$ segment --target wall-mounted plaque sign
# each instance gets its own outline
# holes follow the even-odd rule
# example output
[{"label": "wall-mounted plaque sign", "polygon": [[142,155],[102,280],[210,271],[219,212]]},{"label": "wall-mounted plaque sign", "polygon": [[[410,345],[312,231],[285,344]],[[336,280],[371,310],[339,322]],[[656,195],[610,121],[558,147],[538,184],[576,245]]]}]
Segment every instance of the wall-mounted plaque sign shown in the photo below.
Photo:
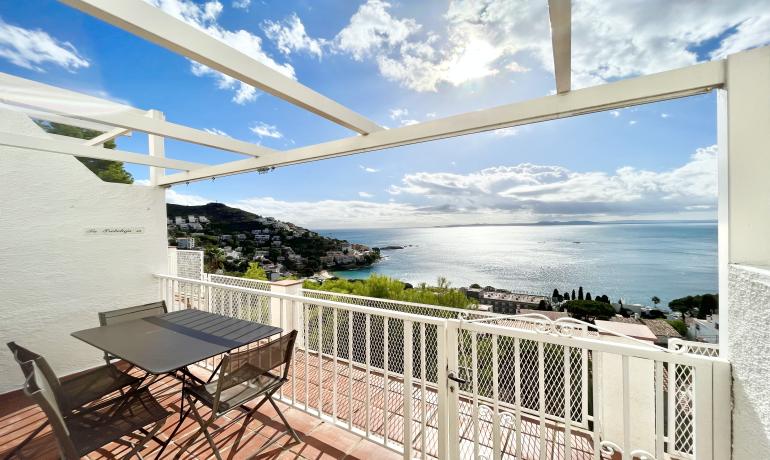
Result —
[{"label": "wall-mounted plaque sign", "polygon": [[144,227],[116,226],[112,226],[108,227],[90,227],[86,228],[85,233],[88,235],[106,235],[110,236],[129,235],[136,235],[145,233]]}]

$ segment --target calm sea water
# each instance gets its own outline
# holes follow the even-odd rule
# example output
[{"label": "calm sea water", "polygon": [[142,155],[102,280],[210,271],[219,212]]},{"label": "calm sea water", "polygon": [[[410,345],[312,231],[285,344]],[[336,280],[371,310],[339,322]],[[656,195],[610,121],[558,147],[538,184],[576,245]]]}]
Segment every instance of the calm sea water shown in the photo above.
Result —
[{"label": "calm sea water", "polygon": [[717,227],[715,223],[656,223],[652,224],[627,224],[426,228],[334,230],[321,232],[326,235],[376,247],[399,245],[406,249],[383,251],[385,259],[367,269],[336,272],[337,276],[348,278],[365,278],[373,273],[386,275],[415,284],[421,282],[434,283],[439,276],[446,276],[456,288],[474,283],[525,292],[551,293],[554,288],[571,291],[581,286],[593,295],[607,294],[614,301],[622,297],[626,303],[649,303],[652,296],[658,296],[665,306],[671,299],[688,295],[717,292]]}]

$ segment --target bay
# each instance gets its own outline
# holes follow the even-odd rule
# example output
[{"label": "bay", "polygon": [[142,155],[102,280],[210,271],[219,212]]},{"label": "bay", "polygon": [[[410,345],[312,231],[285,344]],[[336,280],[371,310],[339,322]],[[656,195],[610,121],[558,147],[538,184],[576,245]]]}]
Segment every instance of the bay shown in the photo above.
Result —
[{"label": "bay", "polygon": [[594,296],[607,294],[613,302],[621,298],[626,303],[650,304],[651,296],[658,296],[664,306],[672,299],[688,295],[717,292],[717,223],[675,223],[503,226],[331,230],[319,232],[325,235],[375,247],[397,245],[405,248],[383,251],[384,259],[370,267],[356,270],[334,272],[336,276],[350,279],[367,277],[371,274],[382,274],[414,284],[422,282],[435,285],[438,276],[445,276],[455,288],[476,283],[516,291],[550,295],[554,288],[560,291],[582,288]]}]

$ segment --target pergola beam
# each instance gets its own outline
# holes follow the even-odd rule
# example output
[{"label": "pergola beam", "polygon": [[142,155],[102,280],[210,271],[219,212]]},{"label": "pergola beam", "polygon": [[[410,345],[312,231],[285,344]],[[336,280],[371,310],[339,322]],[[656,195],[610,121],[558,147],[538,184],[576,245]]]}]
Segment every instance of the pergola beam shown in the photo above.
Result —
[{"label": "pergola beam", "polygon": [[357,132],[364,134],[376,132],[384,129],[372,121],[286,76],[227,44],[141,0],[60,0],[64,3],[147,40],[184,56],[247,84],[255,87]]},{"label": "pergola beam", "polygon": [[44,121],[53,122],[98,131],[105,132],[110,130],[114,127],[100,123],[98,123],[72,118],[26,107],[22,107],[14,105],[5,104],[0,101],[0,109],[21,112],[32,118]]},{"label": "pergola beam", "polygon": [[549,0],[549,14],[551,29],[553,58],[554,60],[554,69],[557,91],[558,94],[567,93],[571,88],[571,0]]},{"label": "pergola beam", "polygon": [[565,93],[502,106],[374,133],[367,136],[357,136],[299,148],[261,158],[252,158],[206,167],[187,173],[169,175],[160,180],[159,184],[166,185],[256,170],[261,168],[294,164],[382,149],[550,120],[688,96],[709,91],[724,84],[724,61],[714,61],[684,68],[615,82]]},{"label": "pergola beam", "polygon": [[0,145],[26,149],[32,151],[37,151],[62,154],[128,163],[160,167],[188,171],[203,167],[203,164],[146,155],[99,147],[86,146],[78,142],[72,142],[61,140],[57,137],[45,138],[0,132]]},{"label": "pergola beam", "polygon": [[254,156],[269,154],[276,151],[252,143],[246,142],[158,119],[148,118],[145,111],[111,101],[48,85],[3,73],[0,73],[0,102],[33,109],[52,112],[57,115],[75,118],[110,126],[153,134],[237,153]]},{"label": "pergola beam", "polygon": [[90,146],[98,146],[124,135],[130,135],[131,131],[129,129],[121,128],[115,128],[98,136],[84,142],[83,141],[83,145]]}]

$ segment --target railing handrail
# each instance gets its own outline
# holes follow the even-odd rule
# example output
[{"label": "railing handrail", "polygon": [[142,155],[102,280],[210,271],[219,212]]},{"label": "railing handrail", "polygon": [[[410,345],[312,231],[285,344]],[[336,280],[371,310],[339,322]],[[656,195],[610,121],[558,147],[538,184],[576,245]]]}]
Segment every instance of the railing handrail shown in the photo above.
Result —
[{"label": "railing handrail", "polygon": [[697,356],[651,346],[612,342],[595,339],[556,334],[482,323],[465,323],[459,326],[466,330],[482,333],[493,332],[498,335],[575,348],[584,348],[594,351],[652,360],[662,361],[694,366],[706,363],[721,362],[727,362],[719,358],[704,356]]},{"label": "railing handrail", "polygon": [[592,350],[646,359],[673,362],[678,364],[693,365],[715,362],[727,362],[720,358],[688,354],[645,344],[641,345],[605,341],[583,337],[578,337],[512,327],[464,321],[396,311],[302,296],[259,290],[161,274],[153,275],[160,279],[167,279],[180,282],[197,284],[230,291],[262,295],[284,300],[343,309],[366,314],[372,314],[405,321],[420,322],[437,325],[452,324],[459,328],[485,333],[492,329],[498,335],[577,348],[584,348]]},{"label": "railing handrail", "polygon": [[422,322],[437,325],[443,325],[447,319],[415,314],[406,313],[378,308],[357,305],[289,294],[279,293],[271,291],[263,291],[255,289],[210,282],[161,274],[154,274],[156,278],[206,286],[230,291],[267,296],[279,299],[316,305],[345,309],[365,314],[372,314],[405,321],[418,322]]},{"label": "railing handrail", "polygon": [[493,319],[503,315],[501,314],[474,309],[464,309],[453,307],[447,307],[404,301],[382,298],[370,297],[344,293],[338,293],[330,291],[302,288],[303,293],[307,291],[349,298],[356,298],[363,299],[375,302],[387,302],[393,304],[411,307],[423,308],[440,311],[448,311],[460,314],[466,314],[470,313],[493,318]]}]

